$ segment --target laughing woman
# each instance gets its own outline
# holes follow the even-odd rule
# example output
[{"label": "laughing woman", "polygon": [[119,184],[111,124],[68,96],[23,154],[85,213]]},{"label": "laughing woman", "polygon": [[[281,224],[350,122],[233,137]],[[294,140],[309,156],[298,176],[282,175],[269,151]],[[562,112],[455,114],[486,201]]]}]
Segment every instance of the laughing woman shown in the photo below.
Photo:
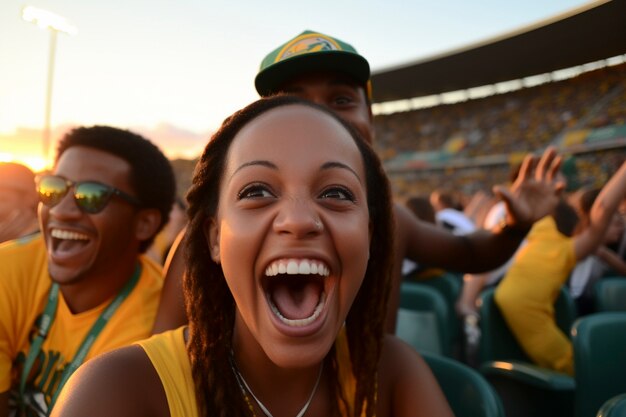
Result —
[{"label": "laughing woman", "polygon": [[427,365],[413,349],[382,331],[389,284],[393,228],[389,187],[376,155],[354,130],[326,109],[293,97],[277,97],[258,101],[231,116],[209,142],[196,169],[192,187],[188,195],[190,221],[187,235],[188,272],[184,283],[189,326],[169,332],[93,360],[80,369],[69,382],[52,416],[263,416],[273,417],[352,416],[452,416],[452,412]]}]

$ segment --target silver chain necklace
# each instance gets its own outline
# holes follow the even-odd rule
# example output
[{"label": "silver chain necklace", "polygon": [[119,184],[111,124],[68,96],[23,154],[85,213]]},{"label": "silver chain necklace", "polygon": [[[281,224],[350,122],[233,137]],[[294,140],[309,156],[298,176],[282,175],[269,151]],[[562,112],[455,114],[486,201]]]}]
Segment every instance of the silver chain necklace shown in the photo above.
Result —
[{"label": "silver chain necklace", "polygon": [[[230,361],[231,367],[243,394],[247,397],[246,391],[249,392],[252,397],[266,416],[267,417],[274,417],[267,408],[256,396],[239,370],[234,359],[234,355],[231,350]],[[321,378],[323,367],[323,363],[322,361],[315,385],[308,399],[299,412],[295,417],[302,417],[308,409],[317,390]]]}]

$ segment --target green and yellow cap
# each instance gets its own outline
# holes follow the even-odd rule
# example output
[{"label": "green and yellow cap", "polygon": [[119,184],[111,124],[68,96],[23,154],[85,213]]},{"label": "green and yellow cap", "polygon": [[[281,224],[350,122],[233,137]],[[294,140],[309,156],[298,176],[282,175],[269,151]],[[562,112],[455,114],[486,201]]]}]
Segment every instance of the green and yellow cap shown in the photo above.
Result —
[{"label": "green and yellow cap", "polygon": [[323,71],[336,71],[344,73],[363,85],[367,85],[370,75],[370,69],[367,60],[359,54],[353,46],[333,37],[316,32],[307,30],[282,45],[267,55],[262,61],[259,72],[255,79],[255,86],[260,96],[267,96],[277,92],[282,84],[295,76],[306,72]]}]

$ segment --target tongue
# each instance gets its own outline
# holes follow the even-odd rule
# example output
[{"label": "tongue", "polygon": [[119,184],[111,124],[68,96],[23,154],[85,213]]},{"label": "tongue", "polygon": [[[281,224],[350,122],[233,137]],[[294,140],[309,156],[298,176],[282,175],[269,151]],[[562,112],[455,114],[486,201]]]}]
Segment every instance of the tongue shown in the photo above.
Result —
[{"label": "tongue", "polygon": [[288,319],[304,319],[312,316],[321,296],[322,289],[319,283],[311,281],[299,282],[298,285],[287,284],[288,280],[282,280],[274,286],[272,293],[272,300],[283,316]]},{"label": "tongue", "polygon": [[76,252],[81,250],[87,243],[87,241],[81,240],[72,240],[62,239],[56,247],[56,251],[58,254],[69,255]]}]

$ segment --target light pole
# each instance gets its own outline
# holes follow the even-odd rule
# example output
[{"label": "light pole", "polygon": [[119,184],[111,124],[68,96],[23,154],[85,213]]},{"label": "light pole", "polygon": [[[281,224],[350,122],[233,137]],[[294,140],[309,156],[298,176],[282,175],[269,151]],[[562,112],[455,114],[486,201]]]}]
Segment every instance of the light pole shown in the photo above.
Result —
[{"label": "light pole", "polygon": [[67,19],[63,17],[48,11],[30,6],[25,6],[22,11],[22,17],[25,21],[37,24],[40,28],[49,30],[50,36],[48,66],[47,83],[45,109],[45,118],[43,136],[43,156],[47,163],[50,143],[50,125],[53,81],[55,60],[57,35],[59,32],[71,35],[77,34],[77,28],[69,23]]}]

